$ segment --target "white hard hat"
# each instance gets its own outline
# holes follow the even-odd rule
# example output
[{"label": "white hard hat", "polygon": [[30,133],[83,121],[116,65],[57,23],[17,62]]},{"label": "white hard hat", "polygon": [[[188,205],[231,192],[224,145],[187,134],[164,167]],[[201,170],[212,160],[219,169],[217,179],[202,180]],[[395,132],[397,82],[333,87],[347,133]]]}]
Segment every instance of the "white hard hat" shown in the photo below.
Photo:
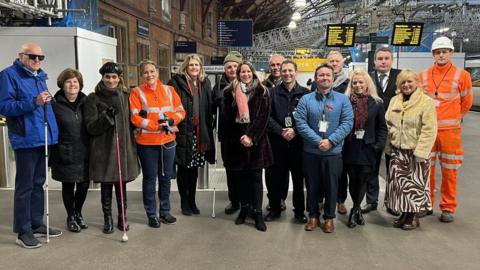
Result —
[{"label": "white hard hat", "polygon": [[431,51],[433,52],[434,50],[443,48],[444,49],[449,49],[454,50],[454,48],[452,40],[446,37],[442,36],[434,40],[432,44]]}]

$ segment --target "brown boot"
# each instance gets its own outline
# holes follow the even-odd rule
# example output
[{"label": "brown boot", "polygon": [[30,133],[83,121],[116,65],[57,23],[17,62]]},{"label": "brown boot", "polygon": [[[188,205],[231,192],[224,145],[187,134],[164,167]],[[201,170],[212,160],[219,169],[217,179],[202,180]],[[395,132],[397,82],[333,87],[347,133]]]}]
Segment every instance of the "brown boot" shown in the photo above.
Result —
[{"label": "brown boot", "polygon": [[318,226],[319,222],[318,218],[312,217],[310,218],[309,218],[307,223],[305,227],[305,230],[308,231],[312,231],[316,230],[316,229]]},{"label": "brown boot", "polygon": [[326,233],[333,233],[334,231],[334,226],[333,219],[326,219],[323,226],[323,231]]}]

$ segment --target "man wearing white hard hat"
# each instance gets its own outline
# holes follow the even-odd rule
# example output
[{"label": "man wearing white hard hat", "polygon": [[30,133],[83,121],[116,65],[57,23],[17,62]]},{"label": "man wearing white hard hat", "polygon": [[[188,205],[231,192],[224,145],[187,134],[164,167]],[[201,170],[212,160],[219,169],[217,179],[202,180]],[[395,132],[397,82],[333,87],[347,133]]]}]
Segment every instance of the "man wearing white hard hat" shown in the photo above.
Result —
[{"label": "man wearing white hard hat", "polygon": [[[430,187],[433,207],[435,196],[435,164],[438,159],[441,169],[442,176],[440,208],[442,212],[440,219],[441,222],[454,222],[454,216],[453,215],[457,207],[456,199],[457,169],[461,166],[464,156],[464,152],[461,145],[461,121],[463,117],[469,110],[473,103],[472,84],[470,74],[464,70],[453,65],[451,60],[454,50],[453,41],[446,37],[438,37],[432,44],[431,50],[433,55],[434,63],[431,67],[420,73],[420,80],[423,86],[425,93],[433,99],[435,104],[437,116],[437,125],[438,131],[436,140],[431,153]],[[433,213],[433,210],[429,210],[423,213],[429,215]]]}]

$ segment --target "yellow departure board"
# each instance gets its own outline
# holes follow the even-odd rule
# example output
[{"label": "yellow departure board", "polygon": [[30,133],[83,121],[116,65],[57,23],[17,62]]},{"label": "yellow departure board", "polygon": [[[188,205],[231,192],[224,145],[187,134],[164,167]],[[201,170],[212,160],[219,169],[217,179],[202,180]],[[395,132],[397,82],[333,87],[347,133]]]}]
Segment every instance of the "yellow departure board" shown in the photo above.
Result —
[{"label": "yellow departure board", "polygon": [[423,23],[415,22],[397,22],[394,24],[392,40],[391,44],[395,46],[419,46],[421,42],[421,38],[423,29]]},{"label": "yellow departure board", "polygon": [[326,47],[353,47],[355,40],[356,24],[327,24]]}]

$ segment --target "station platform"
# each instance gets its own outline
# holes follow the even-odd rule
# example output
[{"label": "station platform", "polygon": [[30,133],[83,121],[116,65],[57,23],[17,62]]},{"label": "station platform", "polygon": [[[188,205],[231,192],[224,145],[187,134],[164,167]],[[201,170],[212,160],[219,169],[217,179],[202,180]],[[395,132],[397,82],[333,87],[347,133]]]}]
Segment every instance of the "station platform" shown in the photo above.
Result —
[{"label": "station platform", "polygon": [[[129,241],[121,244],[122,233],[117,230],[111,235],[102,234],[103,221],[99,190],[91,190],[88,195],[83,214],[90,227],[79,233],[72,233],[66,230],[65,223],[66,215],[59,190],[50,191],[50,225],[64,231],[60,238],[51,238],[50,242],[39,249],[27,250],[14,244],[16,235],[12,231],[13,205],[13,190],[4,189],[0,191],[0,269],[216,269],[437,269],[479,269],[480,257],[480,219],[477,193],[480,189],[479,173],[480,155],[480,113],[471,112],[464,118],[463,133],[465,156],[464,165],[460,168],[458,186],[458,209],[453,223],[445,224],[438,221],[440,214],[437,201],[433,215],[421,219],[421,227],[413,231],[404,231],[391,226],[394,217],[387,214],[383,206],[378,211],[364,215],[368,224],[351,229],[346,226],[348,216],[338,215],[335,221],[335,232],[327,235],[321,231],[305,232],[303,225],[294,223],[290,195],[287,201],[287,209],[278,221],[267,223],[268,231],[260,232],[255,229],[252,220],[247,220],[247,225],[234,225],[236,214],[227,217],[222,210],[228,204],[226,191],[216,191],[216,219],[212,218],[212,190],[198,191],[197,202],[201,211],[200,216],[181,216],[177,191],[172,192],[172,213],[178,220],[176,225],[163,225],[158,229],[148,228],[140,191],[129,191],[127,215],[131,228],[128,233]],[[351,207],[351,201],[347,198],[347,207]],[[177,186],[173,180],[172,187]],[[264,206],[268,203],[265,197]]]}]

